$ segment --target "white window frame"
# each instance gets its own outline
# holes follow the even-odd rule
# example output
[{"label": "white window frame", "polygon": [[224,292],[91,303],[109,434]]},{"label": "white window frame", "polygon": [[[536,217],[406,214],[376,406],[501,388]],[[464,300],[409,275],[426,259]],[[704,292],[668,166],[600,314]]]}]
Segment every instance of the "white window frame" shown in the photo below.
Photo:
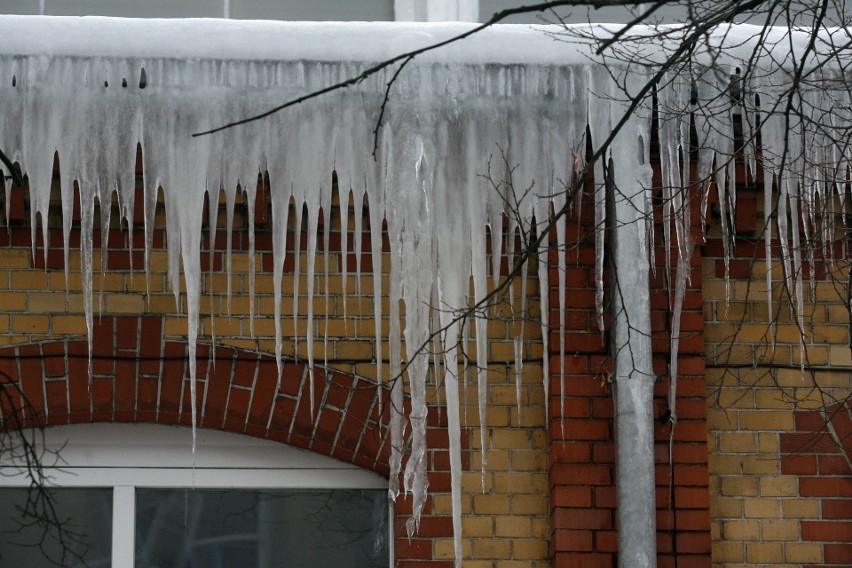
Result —
[{"label": "white window frame", "polygon": [[[136,488],[259,489],[388,489],[387,480],[376,473],[311,452],[267,440],[221,431],[197,429],[194,454],[191,428],[148,424],[79,424],[44,429],[44,447],[56,452],[57,462],[44,464],[49,485],[59,487],[94,488],[113,488],[112,568],[134,568]],[[16,464],[0,464],[0,487],[27,487],[31,480]],[[390,566],[393,566],[393,507],[389,511]]]}]

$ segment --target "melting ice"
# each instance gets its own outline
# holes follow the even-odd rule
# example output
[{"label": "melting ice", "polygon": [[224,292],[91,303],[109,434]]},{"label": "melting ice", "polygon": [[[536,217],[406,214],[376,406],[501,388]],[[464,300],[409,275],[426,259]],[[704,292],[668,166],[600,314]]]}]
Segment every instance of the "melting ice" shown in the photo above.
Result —
[{"label": "melting ice", "polygon": [[[650,142],[652,100],[656,100],[663,186],[664,246],[677,251],[675,268],[666,257],[667,280],[673,284],[672,380],[676,375],[678,324],[692,249],[689,217],[691,124],[697,136],[699,188],[706,199],[712,183],[718,192],[727,261],[733,243],[733,116],[741,116],[746,137],[745,156],[753,176],[757,159],[752,134],[761,126],[767,216],[773,208],[773,175],[779,188],[777,234],[782,243],[782,280],[803,305],[799,212],[803,209],[808,243],[823,243],[814,215],[837,196],[844,203],[851,151],[841,137],[816,136],[805,119],[787,123],[781,114],[789,72],[749,73],[744,81],[744,96],[733,105],[726,95],[739,56],[748,56],[750,27],[737,25],[726,31],[741,46],[702,68],[701,59],[712,59],[713,37],[688,71],[677,68],[659,76],[655,89],[642,90],[654,68],[641,74],[618,58],[592,56],[590,39],[556,43],[550,35],[566,30],[531,26],[496,26],[464,42],[413,60],[393,84],[381,127],[373,138],[392,67],[356,84],[251,123],[208,136],[191,135],[251,115],[357,75],[371,64],[466,30],[465,25],[333,24],[0,17],[0,140],[6,153],[21,165],[29,180],[32,230],[45,232],[54,153],[59,155],[66,260],[75,181],[80,187],[84,302],[88,330],[92,330],[92,233],[95,202],[109,203],[116,191],[124,224],[132,228],[134,208],[144,207],[146,263],[150,257],[158,188],[163,187],[167,212],[168,280],[177,297],[182,273],[186,286],[189,362],[194,384],[201,286],[200,245],[205,192],[212,207],[224,189],[230,234],[237,186],[245,188],[251,205],[258,174],[267,171],[271,181],[276,358],[281,365],[283,336],[290,332],[281,316],[283,266],[291,201],[298,228],[307,223],[307,338],[296,338],[313,372],[316,357],[312,321],[319,213],[331,211],[331,170],[338,176],[343,247],[348,249],[348,210],[369,203],[372,257],[380,257],[384,220],[390,245],[390,273],[382,279],[380,262],[374,262],[373,290],[360,290],[361,217],[355,214],[356,292],[390,296],[390,314],[374,301],[377,359],[390,361],[391,379],[405,366],[411,401],[409,415],[400,414],[403,387],[397,380],[392,389],[390,493],[412,492],[415,512],[407,530],[415,532],[426,497],[426,380],[442,373],[450,432],[456,563],[461,559],[461,464],[458,372],[460,315],[474,304],[482,306],[501,281],[501,257],[524,258],[515,247],[515,232],[539,236],[553,220],[557,230],[558,306],[541,294],[539,316],[545,343],[549,324],[559,328],[559,351],[564,357],[566,209],[582,206],[582,195],[565,191],[583,170],[587,143],[597,152],[618,128],[626,108],[635,115],[616,146],[601,155],[615,163],[646,164]],[[595,161],[596,299],[602,328],[607,208],[603,182],[605,159]],[[848,91],[808,91],[801,107],[807,118],[828,110],[833,131],[840,134],[852,121]],[[471,329],[482,370],[476,373],[484,445],[488,309],[477,309]],[[137,144],[141,144],[145,177],[144,203],[134,203],[134,172]],[[619,191],[643,191],[652,200],[650,169],[643,167],[640,180],[621,177]],[[381,353],[381,319],[390,317],[389,354]],[[410,456],[403,468],[402,449],[406,430],[410,430]],[[662,43],[649,51],[651,63],[669,53]],[[768,295],[776,281],[767,244]],[[523,344],[515,341],[517,374],[523,362]],[[547,281],[547,263],[538,262],[538,280]],[[646,232],[646,252],[653,254],[653,231]],[[298,316],[298,273],[291,299]],[[530,252],[545,252],[549,244],[544,238]],[[544,383],[547,389],[549,372],[545,344]],[[491,162],[491,180],[481,176]]]}]

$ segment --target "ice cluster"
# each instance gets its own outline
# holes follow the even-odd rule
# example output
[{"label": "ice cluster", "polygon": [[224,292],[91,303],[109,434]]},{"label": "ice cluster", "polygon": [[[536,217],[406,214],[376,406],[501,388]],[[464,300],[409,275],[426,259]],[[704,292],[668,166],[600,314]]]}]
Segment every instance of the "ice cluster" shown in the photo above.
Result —
[{"label": "ice cluster", "polygon": [[[763,49],[753,40],[758,28],[733,26],[706,36],[689,61],[663,71],[660,65],[679,48],[677,33],[649,42],[653,29],[636,29],[637,56],[595,54],[596,38],[612,33],[605,28],[551,28],[539,26],[495,26],[469,39],[413,59],[392,84],[381,125],[374,137],[393,66],[358,83],[250,123],[198,138],[192,134],[250,116],[354,76],[376,62],[466,31],[466,25],[337,24],[0,17],[0,146],[27,173],[33,231],[45,231],[54,155],[59,154],[66,259],[75,181],[80,193],[86,324],[92,329],[92,232],[95,203],[110,203],[116,191],[124,227],[133,227],[134,208],[145,208],[146,260],[150,254],[158,187],[163,187],[167,214],[168,280],[177,296],[184,276],[188,327],[189,362],[193,378],[201,291],[200,253],[205,192],[216,205],[221,187],[227,194],[229,232],[238,183],[246,190],[250,216],[259,171],[271,178],[276,350],[280,364],[282,337],[296,332],[279,314],[285,291],[298,317],[298,290],[281,290],[291,200],[297,226],[307,225],[307,318],[311,320],[317,239],[328,238],[328,221],[319,231],[319,214],[332,210],[331,170],[339,175],[342,246],[361,254],[360,226],[349,227],[348,210],[369,203],[372,255],[380,257],[384,221],[390,246],[390,274],[372,278],[374,297],[389,296],[389,315],[374,301],[376,357],[389,362],[391,379],[404,370],[410,393],[410,413],[402,416],[402,381],[393,382],[391,494],[413,493],[412,532],[426,499],[426,381],[431,365],[442,370],[450,435],[456,559],[461,559],[461,471],[458,337],[473,337],[482,364],[488,352],[487,309],[465,310],[488,303],[488,294],[499,285],[501,258],[521,259],[513,237],[518,226],[540,236],[546,223],[555,223],[556,244],[542,238],[538,252],[555,245],[560,305],[550,306],[546,292],[539,299],[542,336],[547,354],[548,324],[558,330],[564,355],[566,239],[566,210],[579,204],[581,194],[570,194],[573,180],[584,171],[588,148],[607,148],[595,162],[596,281],[599,322],[603,327],[603,282],[607,218],[605,163],[613,160],[617,193],[644,193],[649,207],[662,207],[664,246],[678,252],[664,263],[673,292],[672,377],[676,377],[678,324],[692,253],[690,195],[706,195],[715,181],[726,249],[730,256],[736,200],[733,157],[741,150],[753,176],[760,160],[764,173],[767,225],[776,210],[783,274],[772,273],[772,252],[767,244],[767,288],[784,281],[802,309],[804,255],[830,240],[835,207],[845,207],[849,170],[850,91],[831,87],[831,66],[812,72],[820,50],[807,51],[808,35],[769,29]],[[644,239],[646,255],[636,263],[653,263],[653,223],[641,231],[618,226],[625,238]],[[652,188],[651,141],[653,127],[658,129],[662,188]],[[144,166],[144,202],[134,203],[136,147],[141,143]],[[485,364],[476,372],[484,438]],[[310,321],[304,343],[309,369],[317,360]],[[389,353],[382,353],[381,319],[389,318]],[[404,468],[401,448],[409,430],[410,454]],[[812,86],[819,78],[822,88],[802,88],[791,100],[789,86]],[[547,262],[538,262],[539,280],[548,281]],[[108,225],[110,207],[101,207],[101,226]],[[697,178],[688,179],[693,157],[697,156]],[[808,75],[800,77],[794,64],[801,58]],[[743,126],[743,136],[734,135],[735,116]],[[522,344],[516,341],[518,365],[522,363]],[[551,371],[545,356],[544,387]],[[491,159],[492,180],[483,176]]]}]

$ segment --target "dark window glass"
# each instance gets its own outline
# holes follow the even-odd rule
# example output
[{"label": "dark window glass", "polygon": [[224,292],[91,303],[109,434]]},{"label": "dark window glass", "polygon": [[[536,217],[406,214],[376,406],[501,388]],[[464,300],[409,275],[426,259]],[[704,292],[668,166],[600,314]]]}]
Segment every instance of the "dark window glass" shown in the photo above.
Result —
[{"label": "dark window glass", "polygon": [[308,568],[323,567],[344,568],[387,567],[389,563],[388,540],[388,508],[385,490],[260,491],[180,490],[137,489],[136,548],[136,568],[187,568],[204,567],[227,568]]},{"label": "dark window glass", "polygon": [[45,490],[50,499],[42,498],[38,492],[23,488],[0,488],[0,549],[0,568],[85,567],[94,568],[111,566],[112,516],[112,489],[88,489],[66,488]]}]

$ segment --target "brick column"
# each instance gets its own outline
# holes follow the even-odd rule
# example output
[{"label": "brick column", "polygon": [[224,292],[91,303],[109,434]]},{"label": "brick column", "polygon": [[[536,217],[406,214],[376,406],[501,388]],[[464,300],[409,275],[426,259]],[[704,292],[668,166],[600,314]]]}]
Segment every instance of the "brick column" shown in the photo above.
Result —
[{"label": "brick column", "polygon": [[[569,218],[565,307],[565,358],[560,358],[558,271],[555,254],[550,254],[549,283],[551,313],[550,372],[550,421],[551,555],[553,568],[583,566],[606,568],[617,566],[617,542],[613,407],[608,379],[611,366],[608,351],[608,338],[597,329],[594,301],[594,259],[592,198],[588,189],[580,220]],[[657,466],[657,542],[659,566],[710,566],[709,478],[707,464],[707,438],[704,370],[703,304],[700,273],[701,253],[699,248],[692,259],[692,282],[684,301],[679,358],[677,416],[671,464],[668,445],[670,430],[667,405],[669,346],[671,319],[664,275],[665,254],[674,254],[656,247],[657,271],[652,280],[652,319],[655,372],[663,378],[655,389],[654,412],[658,420],[655,430],[655,455]],[[695,226],[694,235],[700,239],[700,226]],[[564,371],[564,393],[560,371]]]}]

